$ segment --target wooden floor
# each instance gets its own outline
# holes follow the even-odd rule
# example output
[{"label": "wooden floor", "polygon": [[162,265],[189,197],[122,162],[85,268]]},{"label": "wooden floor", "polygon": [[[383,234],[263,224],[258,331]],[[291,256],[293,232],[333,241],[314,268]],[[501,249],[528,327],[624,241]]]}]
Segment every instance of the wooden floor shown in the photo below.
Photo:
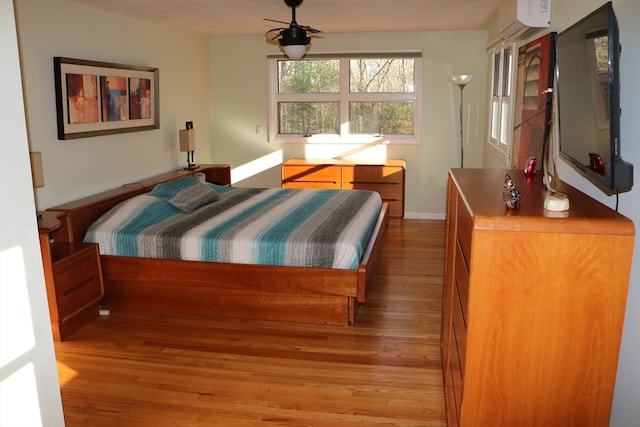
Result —
[{"label": "wooden floor", "polygon": [[73,335],[69,341],[55,344],[65,418],[67,427],[134,426],[398,426],[445,426],[445,417],[439,347],[441,298],[444,252],[444,221],[392,220],[385,241],[385,254],[377,270],[375,283],[367,305],[361,308],[356,325],[345,327],[323,326],[196,316],[112,311],[111,315],[97,319]]}]

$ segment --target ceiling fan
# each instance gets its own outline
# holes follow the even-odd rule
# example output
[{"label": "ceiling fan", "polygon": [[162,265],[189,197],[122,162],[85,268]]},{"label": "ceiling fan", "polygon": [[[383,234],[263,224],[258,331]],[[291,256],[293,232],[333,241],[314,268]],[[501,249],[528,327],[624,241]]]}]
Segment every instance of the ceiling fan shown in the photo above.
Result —
[{"label": "ceiling fan", "polygon": [[[289,25],[288,27],[280,28],[275,28],[267,31],[265,35],[270,37],[270,40],[277,40],[287,56],[292,59],[300,59],[306,52],[311,39],[307,34],[308,32],[312,36],[321,32],[321,31],[312,27],[300,25],[296,22],[296,7],[301,4],[304,0],[284,0],[285,4],[292,8],[292,19],[290,23],[272,19],[264,18],[264,20]],[[275,36],[271,34],[276,33]]]}]

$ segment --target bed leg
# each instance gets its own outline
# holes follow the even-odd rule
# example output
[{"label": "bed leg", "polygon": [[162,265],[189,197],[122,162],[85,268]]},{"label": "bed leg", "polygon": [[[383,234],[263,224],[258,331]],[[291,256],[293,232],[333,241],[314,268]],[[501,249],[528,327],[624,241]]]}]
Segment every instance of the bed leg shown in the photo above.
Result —
[{"label": "bed leg", "polygon": [[348,324],[350,325],[355,324],[356,319],[359,307],[359,303],[357,302],[356,298],[352,297],[348,297],[347,299],[348,303]]}]

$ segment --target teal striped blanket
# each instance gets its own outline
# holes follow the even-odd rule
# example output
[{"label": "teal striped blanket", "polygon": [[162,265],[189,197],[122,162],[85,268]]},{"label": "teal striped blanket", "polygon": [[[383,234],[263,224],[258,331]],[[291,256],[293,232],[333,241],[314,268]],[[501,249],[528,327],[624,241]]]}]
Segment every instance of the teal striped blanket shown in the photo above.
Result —
[{"label": "teal striped blanket", "polygon": [[252,264],[349,269],[357,268],[382,206],[379,193],[359,190],[316,190],[300,189],[223,187],[207,184],[218,193],[217,199],[188,213],[151,194],[138,195],[123,202],[106,213],[90,226],[84,240],[98,243],[101,255],[109,255]]}]

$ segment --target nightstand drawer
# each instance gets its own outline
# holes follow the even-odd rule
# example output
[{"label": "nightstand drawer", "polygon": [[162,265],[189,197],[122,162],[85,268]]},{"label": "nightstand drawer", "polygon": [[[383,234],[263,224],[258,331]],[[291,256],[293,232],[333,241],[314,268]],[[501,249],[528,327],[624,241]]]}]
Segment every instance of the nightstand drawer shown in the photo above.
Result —
[{"label": "nightstand drawer", "polygon": [[53,273],[59,321],[63,322],[67,318],[86,306],[96,302],[101,298],[103,293],[97,248],[96,244],[72,244],[56,243],[56,253],[62,253],[67,254],[53,263]]},{"label": "nightstand drawer", "polygon": [[99,276],[98,264],[96,262],[96,253],[94,247],[88,247],[80,252],[75,253],[71,256],[57,262],[53,266],[53,271],[56,282],[56,294],[58,297],[66,295],[70,293],[88,279]]},{"label": "nightstand drawer", "polygon": [[92,276],[76,283],[76,287],[70,289],[68,293],[57,298],[60,321],[64,321],[66,317],[78,310],[78,307],[83,307],[92,302],[100,299],[102,295],[100,287],[99,278],[96,276]]}]

